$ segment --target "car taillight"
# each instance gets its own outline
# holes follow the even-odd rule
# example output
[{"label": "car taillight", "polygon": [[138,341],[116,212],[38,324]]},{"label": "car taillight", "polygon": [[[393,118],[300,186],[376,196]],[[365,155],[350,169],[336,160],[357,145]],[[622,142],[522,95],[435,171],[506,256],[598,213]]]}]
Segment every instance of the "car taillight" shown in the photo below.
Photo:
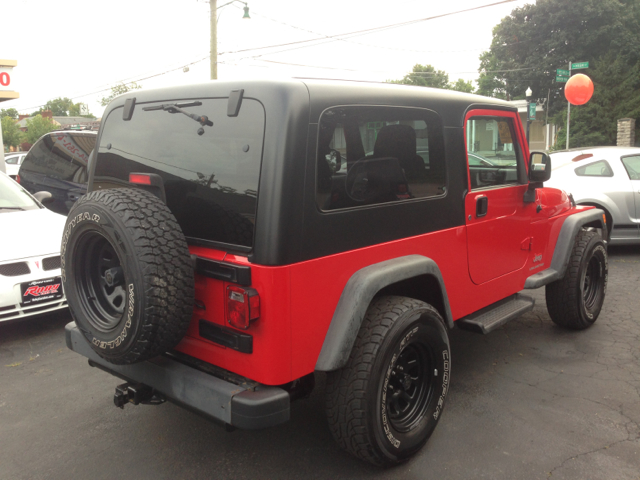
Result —
[{"label": "car taillight", "polygon": [[241,329],[245,329],[249,328],[250,323],[258,319],[260,315],[260,301],[258,293],[255,289],[229,285],[227,288],[227,301],[226,317],[228,323],[232,326]]},{"label": "car taillight", "polygon": [[19,175],[16,175],[15,180],[19,185],[21,182],[21,180]]},{"label": "car taillight", "polygon": [[146,174],[131,173],[129,176],[129,182],[131,183],[145,185],[151,185],[152,183],[150,175]]}]

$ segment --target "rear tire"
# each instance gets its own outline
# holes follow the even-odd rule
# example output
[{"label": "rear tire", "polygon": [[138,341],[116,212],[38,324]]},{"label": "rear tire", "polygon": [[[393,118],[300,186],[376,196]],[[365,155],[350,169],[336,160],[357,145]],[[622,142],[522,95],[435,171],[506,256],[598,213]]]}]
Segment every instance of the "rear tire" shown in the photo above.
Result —
[{"label": "rear tire", "polygon": [[410,298],[390,296],[379,298],[370,305],[346,366],[327,375],[326,410],[330,428],[335,439],[342,448],[359,458],[379,466],[391,466],[405,461],[422,447],[435,429],[441,415],[450,381],[450,349],[446,327],[438,312],[428,304]]},{"label": "rear tire", "polygon": [[597,232],[581,230],[576,237],[573,249],[566,272],[564,277],[546,286],[546,301],[549,314],[553,322],[562,327],[577,330],[586,329],[597,320],[605,298],[608,275],[608,264],[606,246]]},{"label": "rear tire", "polygon": [[66,223],[61,246],[62,276],[70,311],[78,327],[92,347],[101,357],[114,364],[129,364],[152,358],[173,348],[185,334],[192,316],[194,296],[194,275],[186,240],[172,213],[157,197],[145,191],[136,189],[109,189],[91,192],[78,200],[71,210]]}]

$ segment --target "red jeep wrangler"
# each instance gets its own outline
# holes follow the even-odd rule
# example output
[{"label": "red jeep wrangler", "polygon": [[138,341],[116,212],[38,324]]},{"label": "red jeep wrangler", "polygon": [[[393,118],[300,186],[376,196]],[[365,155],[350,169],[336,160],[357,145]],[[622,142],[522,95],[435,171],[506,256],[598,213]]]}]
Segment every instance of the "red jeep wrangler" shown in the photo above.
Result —
[{"label": "red jeep wrangler", "polygon": [[584,330],[596,321],[603,303],[607,281],[606,227],[602,210],[578,206],[562,191],[542,187],[552,171],[548,155],[529,152],[516,109],[500,100],[428,88],[343,82],[293,80],[275,81],[217,82],[129,93],[114,100],[105,112],[94,156],[90,160],[89,191],[70,211],[62,243],[62,276],[74,322],[65,327],[69,348],[89,358],[89,363],[128,382],[116,388],[115,405],[171,401],[230,426],[251,429],[287,422],[291,400],[310,394],[316,372],[327,372],[326,411],[331,431],[341,447],[358,457],[381,466],[405,461],[425,444],[441,417],[452,375],[448,330],[456,326],[485,334],[533,308],[533,300],[518,291],[545,286],[549,317],[560,326]]}]

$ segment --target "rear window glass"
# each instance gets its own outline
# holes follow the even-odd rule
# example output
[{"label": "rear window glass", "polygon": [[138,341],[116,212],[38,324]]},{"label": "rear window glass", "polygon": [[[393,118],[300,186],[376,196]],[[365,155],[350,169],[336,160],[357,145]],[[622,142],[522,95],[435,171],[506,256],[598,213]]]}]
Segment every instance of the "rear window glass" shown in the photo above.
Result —
[{"label": "rear window glass", "polygon": [[89,155],[94,148],[97,136],[95,134],[61,133],[49,134],[42,138],[34,145],[21,165],[20,174],[30,173],[38,174],[57,179],[77,183],[87,183],[87,166]]},{"label": "rear window glass", "polygon": [[202,126],[184,113],[162,110],[161,103],[137,104],[130,121],[123,121],[121,108],[113,110],[107,118],[99,145],[92,189],[105,188],[129,187],[129,173],[134,172],[159,174],[163,180],[168,206],[177,219],[186,237],[191,240],[222,243],[247,247],[252,247],[264,132],[265,114],[262,105],[256,100],[244,99],[237,117],[227,117],[227,99],[176,100],[171,102],[190,114],[207,117],[214,126]]},{"label": "rear window glass", "polygon": [[601,160],[575,169],[576,175],[581,176],[607,177],[611,177],[614,175],[612,170],[608,162],[604,160]]},{"label": "rear window glass", "polygon": [[316,201],[321,210],[331,210],[438,196],[445,193],[445,171],[442,129],[438,115],[434,112],[422,109],[370,106],[346,106],[329,109],[323,113],[319,127]]}]

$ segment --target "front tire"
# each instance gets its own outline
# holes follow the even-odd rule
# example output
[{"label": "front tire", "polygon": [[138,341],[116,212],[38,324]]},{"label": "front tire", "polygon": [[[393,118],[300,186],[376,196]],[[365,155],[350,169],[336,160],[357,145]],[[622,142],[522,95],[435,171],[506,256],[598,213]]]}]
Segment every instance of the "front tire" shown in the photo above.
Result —
[{"label": "front tire", "polygon": [[546,301],[549,314],[553,322],[562,327],[575,330],[581,330],[589,327],[597,320],[604,301],[608,277],[608,264],[606,247],[600,235],[593,231],[581,230],[576,237],[570,260],[564,277],[546,286]]},{"label": "front tire", "polygon": [[354,456],[379,466],[391,466],[405,461],[424,445],[439,421],[448,391],[450,378],[450,347],[446,328],[440,315],[432,306],[414,299],[393,296],[380,298],[372,303],[368,310],[346,366],[327,375],[326,410],[330,428],[338,444]]}]

